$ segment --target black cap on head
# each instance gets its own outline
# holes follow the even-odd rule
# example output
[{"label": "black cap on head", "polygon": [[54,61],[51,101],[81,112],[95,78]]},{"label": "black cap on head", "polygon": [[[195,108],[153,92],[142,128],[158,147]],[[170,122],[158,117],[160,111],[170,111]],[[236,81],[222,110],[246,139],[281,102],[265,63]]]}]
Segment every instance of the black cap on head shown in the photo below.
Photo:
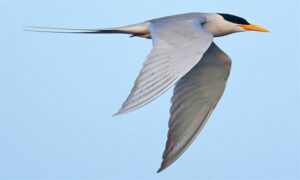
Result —
[{"label": "black cap on head", "polygon": [[243,24],[248,25],[251,23],[249,23],[244,19],[240,17],[228,14],[218,13],[217,14],[221,15],[224,19],[230,22],[237,24]]}]

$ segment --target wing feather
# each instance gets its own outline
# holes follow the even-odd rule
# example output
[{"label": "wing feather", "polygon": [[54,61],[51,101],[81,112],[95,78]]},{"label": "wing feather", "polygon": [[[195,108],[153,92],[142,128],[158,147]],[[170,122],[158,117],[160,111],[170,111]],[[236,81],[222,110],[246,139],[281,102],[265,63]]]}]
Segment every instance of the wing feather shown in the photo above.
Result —
[{"label": "wing feather", "polygon": [[191,20],[167,23],[151,22],[150,27],[150,34],[153,41],[153,48],[145,61],[137,79],[129,95],[119,111],[115,114],[120,114],[132,111],[150,102],[163,93],[178,81],[183,76],[195,66],[201,58],[212,42],[212,35],[205,30],[201,25],[204,21],[205,20]]},{"label": "wing feather", "polygon": [[170,114],[168,138],[163,156],[163,161],[159,170],[157,171],[159,172],[166,168],[179,158],[182,153],[186,150],[196,137],[203,127],[219,100],[225,88],[226,82],[230,72],[231,60],[226,54],[213,43],[203,56],[201,60],[189,73],[182,77],[175,87],[172,99],[172,106],[170,110]]}]

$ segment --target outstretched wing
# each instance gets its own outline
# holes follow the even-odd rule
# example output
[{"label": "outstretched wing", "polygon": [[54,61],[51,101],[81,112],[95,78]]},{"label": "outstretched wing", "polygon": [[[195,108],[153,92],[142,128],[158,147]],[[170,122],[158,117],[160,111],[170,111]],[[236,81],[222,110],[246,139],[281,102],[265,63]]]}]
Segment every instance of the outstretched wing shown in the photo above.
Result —
[{"label": "outstretched wing", "polygon": [[163,93],[194,67],[198,62],[211,44],[213,37],[210,33],[203,29],[202,24],[205,20],[189,20],[177,22],[164,23],[160,22],[150,22],[150,34],[153,41],[153,48],[145,61],[137,79],[136,80],[130,94],[116,115],[132,111],[150,102]]},{"label": "outstretched wing", "polygon": [[163,161],[159,170],[157,171],[159,172],[166,168],[179,158],[182,153],[187,149],[201,130],[218,102],[225,88],[226,82],[229,75],[231,64],[230,58],[220,49],[213,43],[203,56],[201,60],[189,73],[182,77],[175,87],[172,99],[172,106],[170,110],[171,116],[170,115],[168,138],[163,156]]}]

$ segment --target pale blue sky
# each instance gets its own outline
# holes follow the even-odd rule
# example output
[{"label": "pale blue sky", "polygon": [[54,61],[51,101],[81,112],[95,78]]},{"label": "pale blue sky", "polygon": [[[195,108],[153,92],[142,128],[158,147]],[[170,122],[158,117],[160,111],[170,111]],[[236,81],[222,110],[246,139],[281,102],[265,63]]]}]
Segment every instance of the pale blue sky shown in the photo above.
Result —
[{"label": "pale blue sky", "polygon": [[[300,98],[300,56],[299,1],[224,0],[220,1],[200,0],[183,1],[133,0],[115,0],[111,1],[93,0],[0,0],[0,179],[121,179],[158,179],[252,179],[300,179],[300,126],[299,122]],[[179,160],[161,174],[156,174],[165,145],[170,104],[171,90],[150,104],[134,112],[116,117],[112,117],[127,96],[146,56],[151,48],[151,41],[137,38],[129,38],[125,35],[78,35],[34,33],[22,31],[22,25],[80,28],[95,28],[125,25],[163,16],[196,11],[231,13],[245,18],[250,22],[267,27],[272,33],[239,33],[214,40],[233,60],[232,70],[224,95],[204,129],[192,145]]]}]

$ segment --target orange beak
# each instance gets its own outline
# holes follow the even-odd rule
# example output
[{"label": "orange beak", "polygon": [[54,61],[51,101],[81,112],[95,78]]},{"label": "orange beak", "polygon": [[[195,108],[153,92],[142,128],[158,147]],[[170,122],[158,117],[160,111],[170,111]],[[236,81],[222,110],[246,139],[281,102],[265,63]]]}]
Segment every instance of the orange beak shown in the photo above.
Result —
[{"label": "orange beak", "polygon": [[267,32],[268,32],[270,31],[260,26],[252,24],[247,25],[241,24],[242,25],[238,25],[245,30],[252,31]]}]

